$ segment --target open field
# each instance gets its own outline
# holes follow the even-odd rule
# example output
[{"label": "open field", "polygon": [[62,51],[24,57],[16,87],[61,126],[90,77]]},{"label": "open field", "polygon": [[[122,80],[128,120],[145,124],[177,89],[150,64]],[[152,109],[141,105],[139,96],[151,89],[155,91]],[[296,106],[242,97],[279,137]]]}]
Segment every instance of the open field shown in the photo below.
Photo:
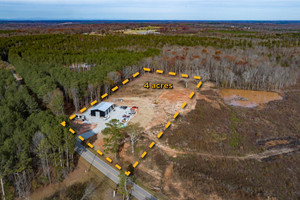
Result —
[{"label": "open field", "polygon": [[[220,96],[220,90],[210,83],[206,83],[194,99],[189,102],[187,108],[174,123],[171,128],[166,131],[162,140],[157,140],[155,136],[172,116],[186,98],[194,85],[193,81],[188,83],[188,88],[184,88],[185,84],[178,79],[161,75],[145,74],[110,97],[110,101],[117,99],[123,99],[121,104],[134,105],[139,107],[138,115],[131,121],[140,122],[145,129],[145,133],[136,146],[136,151],[133,155],[130,150],[130,144],[125,143],[120,153],[121,161],[124,166],[132,164],[146,148],[150,141],[154,139],[157,147],[152,150],[144,161],[135,172],[139,180],[145,183],[150,188],[161,188],[161,193],[172,199],[212,199],[221,198],[238,199],[274,197],[281,199],[289,196],[296,197],[299,183],[295,177],[299,172],[298,166],[299,162],[299,126],[300,116],[296,113],[300,113],[299,96],[299,84],[295,86],[280,92],[284,99],[270,98],[271,102],[252,108],[235,107],[226,104]],[[147,81],[155,83],[161,81],[174,84],[174,90],[145,89],[141,87]],[[279,176],[275,174],[285,172],[285,176]],[[276,186],[272,185],[280,179],[280,183]],[[231,192],[230,188],[235,188],[235,192]],[[290,165],[290,171],[286,167]]]},{"label": "open field", "polygon": [[[276,199],[299,199],[300,184],[298,179],[300,162],[299,157],[300,141],[299,143],[300,117],[299,93],[300,83],[284,91],[283,100],[273,101],[252,109],[226,105],[220,97],[217,89],[206,89],[200,91],[195,109],[180,118],[172,127],[165,132],[165,136],[160,140],[157,148],[150,152],[149,156],[136,172],[138,177],[144,182],[148,182],[150,187],[162,187],[162,193],[173,199],[251,199],[255,198],[262,199],[274,197]],[[139,144],[137,148],[144,148]]]},{"label": "open field", "polygon": [[[181,104],[186,100],[189,105],[185,112],[190,111],[195,106],[196,100],[190,100],[186,97],[193,91],[192,88],[195,88],[197,81],[186,79],[189,83],[187,88],[185,88],[184,79],[181,80],[177,77],[173,77],[154,74],[145,73],[145,74],[127,85],[122,87],[117,93],[112,95],[106,100],[113,102],[117,99],[122,99],[122,102],[115,102],[119,105],[139,106],[138,112],[136,116],[130,121],[133,123],[140,123],[145,130],[149,130],[155,126],[165,124],[170,117],[174,115],[175,111],[180,109]],[[147,81],[151,84],[164,83],[173,84],[173,89],[148,89],[143,87]]]},{"label": "open field", "polygon": [[[138,106],[138,114],[128,123],[140,123],[144,130],[144,134],[137,144],[135,153],[131,153],[131,147],[128,141],[121,147],[119,164],[128,169],[136,161],[152,140],[156,141],[156,146],[134,172],[138,181],[145,183],[147,187],[154,190],[164,198],[177,199],[203,199],[230,198],[234,199],[260,197],[275,197],[286,198],[286,193],[296,197],[299,184],[293,175],[300,173],[296,167],[299,163],[298,153],[300,146],[298,134],[300,117],[295,113],[300,112],[299,102],[295,99],[299,98],[298,85],[279,92],[284,97],[279,99],[277,93],[265,93],[271,96],[261,101],[260,92],[248,91],[257,95],[258,106],[254,108],[235,107],[227,104],[220,95],[222,91],[209,82],[203,84],[203,86],[193,99],[188,101],[188,105],[184,111],[180,113],[179,119],[172,123],[171,129],[166,130],[161,140],[156,139],[157,133],[162,130],[165,123],[172,118],[175,112],[179,110],[181,104],[188,99],[187,96],[195,89],[196,82],[190,78],[187,82],[176,77],[146,73],[110,96],[107,101],[116,103],[117,105]],[[147,80],[151,83],[172,83],[175,89],[147,89],[143,87]],[[102,138],[98,137],[94,144],[100,148],[103,144]],[[237,97],[247,96],[246,91],[236,90]],[[274,175],[280,171],[285,171],[286,177]],[[272,185],[278,179],[285,184],[276,186]],[[233,179],[228,174],[236,173],[237,169],[241,169]],[[236,188],[234,193],[229,192],[231,187]],[[274,189],[280,186],[284,192]],[[287,170],[287,165],[291,166],[291,172]],[[199,189],[197,184],[204,187]],[[288,122],[290,126],[283,125]],[[197,178],[198,174],[201,178]],[[246,177],[245,181],[242,177]]]},{"label": "open field", "polygon": [[[104,101],[114,103],[118,106],[138,106],[137,114],[128,123],[139,123],[149,135],[149,137],[154,137],[158,133],[150,131],[153,127],[162,126],[169,120],[180,107],[185,100],[188,105],[183,114],[188,112],[194,108],[196,104],[196,97],[191,100],[186,97],[193,91],[192,88],[195,88],[196,81],[190,79],[186,79],[188,82],[186,89],[184,79],[181,80],[177,77],[164,76],[155,74],[146,74],[122,87],[114,94]],[[148,89],[143,87],[147,81],[151,84],[164,83],[173,84],[173,89],[154,89],[150,88]],[[103,137],[100,132],[95,136],[96,138],[94,143],[96,150],[98,148],[102,150],[101,146],[103,145]],[[78,126],[80,133],[82,128]],[[85,129],[86,131],[90,129]]]}]

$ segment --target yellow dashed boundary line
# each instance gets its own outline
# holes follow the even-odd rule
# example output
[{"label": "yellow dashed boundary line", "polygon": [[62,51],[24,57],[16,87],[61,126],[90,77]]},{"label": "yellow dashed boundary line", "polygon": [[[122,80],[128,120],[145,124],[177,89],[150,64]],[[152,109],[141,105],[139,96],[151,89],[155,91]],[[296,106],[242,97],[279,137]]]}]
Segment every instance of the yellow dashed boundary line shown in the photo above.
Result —
[{"label": "yellow dashed boundary line", "polygon": [[197,89],[198,87],[199,89],[202,84],[201,80],[197,85]]},{"label": "yellow dashed boundary line", "polygon": [[160,132],[157,136],[157,138],[161,138],[161,137],[163,134],[163,132]]},{"label": "yellow dashed boundary line", "polygon": [[101,98],[102,99],[103,99],[109,95],[106,93],[102,95]]},{"label": "yellow dashed boundary line", "polygon": [[118,88],[118,86],[116,86],[113,88],[112,89],[113,92],[117,90]]},{"label": "yellow dashed boundary line", "polygon": [[[154,147],[155,143],[153,140],[149,146],[150,150],[151,149]],[[163,133],[163,131],[161,131],[157,136],[158,140],[159,139],[162,137]],[[183,109],[187,106],[187,103],[185,101],[181,106],[182,110]],[[181,74],[181,77],[185,78],[189,78],[189,75],[187,74]],[[178,117],[179,113],[180,112],[176,112],[173,116],[174,120],[175,119]],[[134,169],[135,168],[138,166],[139,162],[137,160],[133,165]],[[170,127],[171,124],[170,120],[165,126],[166,129]],[[192,99],[195,94],[195,92],[192,92],[189,96],[190,99]],[[141,156],[141,158],[145,158],[145,157],[147,154],[146,150]],[[156,70],[156,73],[161,74],[163,74],[163,70]],[[149,68],[144,68],[144,71],[150,72],[152,70]],[[202,84],[201,80],[197,85],[197,88],[200,88]],[[177,74],[174,72],[169,72],[169,75],[174,76]],[[194,79],[199,80],[202,78],[199,76],[194,76]],[[130,175],[130,171],[124,173],[128,176]]]},{"label": "yellow dashed boundary line", "polygon": [[181,77],[186,78],[190,77],[186,74],[181,74]]},{"label": "yellow dashed boundary line", "polygon": [[70,128],[69,131],[73,134],[75,134],[75,131],[74,130]]},{"label": "yellow dashed boundary line", "polygon": [[97,153],[102,156],[104,154],[99,150],[97,150]]},{"label": "yellow dashed boundary line", "polygon": [[193,91],[189,96],[190,100],[194,95],[195,93]]},{"label": "yellow dashed boundary line", "polygon": [[120,170],[123,168],[117,164],[116,163],[115,167]]},{"label": "yellow dashed boundary line", "polygon": [[169,127],[171,124],[171,122],[168,122],[165,126],[165,128],[169,128]]},{"label": "yellow dashed boundary line", "polygon": [[84,141],[84,138],[82,136],[78,136],[78,138],[82,141]]},{"label": "yellow dashed boundary line", "polygon": [[155,144],[155,142],[152,142],[149,146],[149,148],[152,148]]},{"label": "yellow dashed boundary line", "polygon": [[95,147],[90,143],[88,143],[88,146],[93,149]]},{"label": "yellow dashed boundary line", "polygon": [[175,120],[179,114],[179,112],[176,112],[173,117]]},{"label": "yellow dashed boundary line", "polygon": [[106,160],[111,163],[112,163],[112,159],[111,159],[108,157],[106,157]]},{"label": "yellow dashed boundary line", "polygon": [[91,106],[95,105],[97,102],[97,100],[96,100],[92,102],[91,101]]},{"label": "yellow dashed boundary line", "polygon": [[133,165],[134,168],[136,168],[139,163],[139,162],[136,161]]},{"label": "yellow dashed boundary line", "polygon": [[156,70],[156,73],[163,74],[163,70]]},{"label": "yellow dashed boundary line", "polygon": [[86,111],[88,109],[85,107],[81,109],[80,112],[82,113]]},{"label": "yellow dashed boundary line", "polygon": [[134,78],[138,76],[138,75],[141,73],[137,72],[133,75]]},{"label": "yellow dashed boundary line", "polygon": [[125,173],[128,177],[131,173],[130,171],[126,171]]},{"label": "yellow dashed boundary line", "polygon": [[141,156],[141,158],[144,158],[147,154],[146,150]]},{"label": "yellow dashed boundary line", "polygon": [[[148,153],[145,150],[141,156],[142,159],[145,158]],[[117,85],[110,90],[113,92],[117,91],[119,88]],[[155,143],[153,140],[149,146],[150,150],[154,147]],[[140,75],[140,74],[141,73],[137,72],[132,75],[133,79],[134,78]],[[157,136],[158,140],[162,137],[163,133],[162,130]],[[189,74],[181,74],[181,77],[185,78],[189,78]],[[106,93],[101,96],[101,100],[107,97],[109,93]],[[106,160],[110,163],[114,162],[111,158],[107,157],[106,156]],[[133,165],[134,169],[135,168],[140,164],[137,160]],[[92,106],[98,103],[98,102],[99,101],[95,100],[89,104],[91,105]],[[185,101],[181,106],[182,110],[186,107],[187,103]],[[179,112],[176,112],[173,116],[174,119],[178,118]],[[145,72],[151,72],[151,68],[143,68]],[[164,72],[163,70],[156,70],[156,73],[161,74],[165,73]],[[123,86],[124,85],[128,83],[130,79],[127,79],[122,82]],[[80,110],[81,114],[82,113],[86,111],[88,107],[85,107]],[[202,83],[203,82],[199,81],[197,85],[197,89],[201,87]],[[115,167],[119,170],[123,169],[120,165],[116,164]],[[176,72],[169,72],[168,74],[172,76],[176,76]],[[70,120],[73,120],[76,116],[76,114],[74,114],[69,117]],[[169,128],[172,122],[168,122],[165,126],[165,128]],[[200,80],[201,78],[200,76],[194,76],[193,78],[196,80]],[[189,96],[190,100],[195,94],[195,92],[192,92]],[[95,147],[90,143],[86,144],[91,148],[93,149]],[[103,156],[103,153],[99,150],[97,150],[97,153],[101,156]],[[128,176],[131,174],[131,173],[132,172],[128,171],[123,172]],[[66,126],[66,122],[64,121],[60,123],[60,124],[65,127]],[[70,128],[69,130],[72,134],[76,134],[74,130]],[[77,137],[82,141],[84,141],[84,139],[81,135]]]},{"label": "yellow dashed boundary line", "polygon": [[122,84],[124,85],[129,82],[129,79],[127,79],[123,81]]}]

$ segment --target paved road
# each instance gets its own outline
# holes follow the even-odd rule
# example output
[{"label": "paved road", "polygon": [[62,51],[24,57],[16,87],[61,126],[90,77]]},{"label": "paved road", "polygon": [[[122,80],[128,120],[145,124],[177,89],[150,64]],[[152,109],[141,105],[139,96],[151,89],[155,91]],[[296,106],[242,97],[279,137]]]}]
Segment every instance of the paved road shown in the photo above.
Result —
[{"label": "paved road", "polygon": [[[119,176],[118,178],[119,173],[118,171],[114,169],[99,158],[94,154],[88,150],[77,141],[76,144],[75,151],[79,154],[90,163],[104,174],[109,178],[116,183],[119,183]],[[136,197],[137,199],[142,200],[157,200],[157,198],[156,198],[136,184],[132,183],[133,185],[132,195]],[[12,73],[19,85],[21,85],[21,83],[16,75],[15,71],[10,68],[11,73]],[[95,134],[92,130],[90,134]]]},{"label": "paved road", "polygon": [[[79,154],[90,163],[95,167],[109,178],[116,183],[119,183],[119,176],[118,178],[119,172],[110,166],[94,154],[88,150],[82,145],[78,142],[76,142],[76,144],[75,151]],[[136,197],[137,199],[142,200],[157,200],[157,198],[156,198],[146,191],[137,185],[133,183],[133,188],[132,195]]]}]

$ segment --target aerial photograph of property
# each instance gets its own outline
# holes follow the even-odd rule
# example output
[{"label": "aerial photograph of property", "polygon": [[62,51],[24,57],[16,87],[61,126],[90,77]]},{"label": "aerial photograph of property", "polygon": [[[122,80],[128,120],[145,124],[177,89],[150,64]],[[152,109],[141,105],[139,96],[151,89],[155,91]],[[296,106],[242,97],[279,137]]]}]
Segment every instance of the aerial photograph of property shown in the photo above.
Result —
[{"label": "aerial photograph of property", "polygon": [[300,0],[295,0],[125,0],[0,0],[0,200],[300,200]]}]

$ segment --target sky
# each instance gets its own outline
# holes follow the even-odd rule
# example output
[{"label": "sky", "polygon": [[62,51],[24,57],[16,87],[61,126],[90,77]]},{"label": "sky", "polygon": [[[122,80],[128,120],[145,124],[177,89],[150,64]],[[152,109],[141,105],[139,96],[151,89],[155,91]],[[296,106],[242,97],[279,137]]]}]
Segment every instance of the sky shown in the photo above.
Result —
[{"label": "sky", "polygon": [[0,19],[11,20],[66,20],[300,20],[300,0],[0,0]]}]

